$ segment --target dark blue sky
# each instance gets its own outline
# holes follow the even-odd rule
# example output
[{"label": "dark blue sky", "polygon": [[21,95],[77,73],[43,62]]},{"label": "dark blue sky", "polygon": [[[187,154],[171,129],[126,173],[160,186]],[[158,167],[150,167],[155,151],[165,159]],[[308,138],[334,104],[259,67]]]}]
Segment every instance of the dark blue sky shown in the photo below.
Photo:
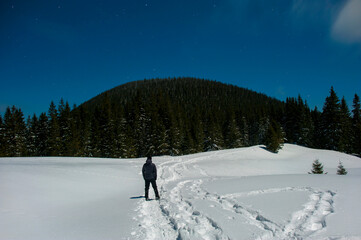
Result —
[{"label": "dark blue sky", "polygon": [[161,0],[98,1],[56,0],[3,0],[0,4],[0,114],[4,113],[5,107],[15,105],[21,108],[26,115],[46,112],[52,99],[57,105],[61,98],[78,105],[104,91],[127,82],[158,77],[190,76],[210,79],[243,87],[283,100],[287,97],[297,97],[299,93],[312,107],[322,107],[332,85],[339,97],[345,96],[350,106],[355,93],[361,96],[361,0],[327,0],[323,1],[305,0],[191,0],[187,1]]}]

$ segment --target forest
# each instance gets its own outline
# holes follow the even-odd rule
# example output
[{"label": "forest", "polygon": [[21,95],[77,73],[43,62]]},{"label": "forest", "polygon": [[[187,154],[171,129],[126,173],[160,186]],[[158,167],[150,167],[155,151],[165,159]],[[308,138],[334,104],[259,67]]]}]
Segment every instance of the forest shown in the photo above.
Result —
[{"label": "forest", "polygon": [[180,155],[224,149],[236,148],[263,144],[269,150],[276,153],[285,142],[313,148],[334,150],[361,156],[361,116],[359,95],[354,95],[351,111],[344,98],[340,99],[332,86],[321,110],[310,108],[300,95],[296,98],[287,98],[285,102],[250,90],[210,80],[183,77],[181,78],[155,79],[132,82],[116,87],[101,94],[78,106],[69,106],[68,102],[61,99],[58,105],[51,101],[48,111],[37,115],[25,117],[21,109],[14,106],[7,108],[2,117],[0,114],[0,157],[52,156],[102,157],[109,158],[129,158],[165,155]]}]

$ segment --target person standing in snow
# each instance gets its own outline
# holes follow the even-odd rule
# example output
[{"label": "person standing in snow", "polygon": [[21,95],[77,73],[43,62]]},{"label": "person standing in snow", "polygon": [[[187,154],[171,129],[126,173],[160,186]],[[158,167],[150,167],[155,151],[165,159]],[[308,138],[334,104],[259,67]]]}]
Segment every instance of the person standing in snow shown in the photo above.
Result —
[{"label": "person standing in snow", "polygon": [[146,162],[143,166],[142,171],[143,177],[145,181],[145,198],[148,202],[149,198],[149,189],[151,183],[153,188],[154,189],[156,200],[159,200],[159,195],[156,183],[157,177],[157,171],[156,167],[154,163],[152,163],[152,157],[148,156]]}]

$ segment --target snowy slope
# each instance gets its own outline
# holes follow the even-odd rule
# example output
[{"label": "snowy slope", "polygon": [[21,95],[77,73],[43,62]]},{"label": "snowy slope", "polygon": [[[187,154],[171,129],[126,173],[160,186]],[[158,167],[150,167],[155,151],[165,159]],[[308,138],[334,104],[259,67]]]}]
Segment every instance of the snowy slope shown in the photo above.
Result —
[{"label": "snowy slope", "polygon": [[[145,159],[103,159],[81,158],[0,158],[0,239],[180,239],[361,239],[361,188],[361,159],[348,155],[332,151],[310,149],[293,145],[286,144],[279,154],[270,153],[261,146],[196,154],[178,157],[156,157],[152,160],[158,167],[158,184],[162,200],[145,202],[143,197],[144,183],[140,173]],[[309,175],[312,163],[317,158],[324,164],[327,175]],[[336,176],[336,170],[340,159],[349,173],[345,176]],[[152,189],[149,196],[154,197]]]}]

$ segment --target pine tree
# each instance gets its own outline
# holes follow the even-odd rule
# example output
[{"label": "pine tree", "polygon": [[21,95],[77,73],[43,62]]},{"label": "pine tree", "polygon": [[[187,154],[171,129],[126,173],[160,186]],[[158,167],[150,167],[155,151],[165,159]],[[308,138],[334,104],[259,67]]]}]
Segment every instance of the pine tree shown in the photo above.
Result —
[{"label": "pine tree", "polygon": [[284,135],[282,131],[281,127],[277,122],[273,120],[269,125],[266,133],[265,140],[265,144],[267,149],[272,152],[276,153],[282,148],[284,141]]},{"label": "pine tree", "polygon": [[86,109],[82,106],[81,106],[77,109],[78,110],[73,112],[73,117],[75,120],[75,125],[75,133],[72,134],[77,142],[77,144],[78,148],[75,154],[77,156],[87,157],[91,157],[91,121],[90,116]]},{"label": "pine tree", "polygon": [[157,131],[155,132],[154,145],[156,146],[154,155],[170,155],[170,148],[171,148],[169,143],[170,141],[170,131],[166,129],[164,125],[161,122],[157,127]]},{"label": "pine tree", "polygon": [[26,124],[24,120],[24,116],[23,113],[20,108],[15,110],[15,114],[16,130],[16,155],[14,155],[18,157],[27,155],[26,154],[27,149],[26,146]]},{"label": "pine tree", "polygon": [[174,156],[179,155],[181,154],[181,150],[183,135],[182,126],[183,125],[178,122],[182,120],[181,119],[179,112],[180,111],[177,107],[177,109],[173,109],[171,112],[171,116],[170,141],[170,155]]},{"label": "pine tree", "polygon": [[108,95],[107,94],[103,100],[98,118],[99,130],[99,144],[100,156],[109,158],[110,157],[114,157],[113,152],[114,154],[114,121],[112,117],[110,100]]},{"label": "pine tree", "polygon": [[14,150],[15,152],[14,147],[15,145],[13,135],[14,137],[14,131],[15,125],[10,107],[7,107],[4,115],[4,119],[3,128],[4,128],[3,133],[3,146],[2,144],[3,152],[3,156],[8,157],[9,157],[13,156]]},{"label": "pine tree", "polygon": [[314,131],[314,124],[312,120],[311,113],[306,101],[304,104],[303,101],[301,97],[299,96],[298,104],[301,112],[300,117],[300,123],[299,127],[300,127],[299,131],[300,131],[299,135],[298,144],[308,147],[312,146],[312,142]]},{"label": "pine tree", "polygon": [[346,152],[347,153],[351,153],[352,151],[352,142],[351,144],[352,138],[352,122],[350,114],[345,98],[342,98],[341,104],[340,115],[341,129],[340,133],[340,137],[338,145],[338,151]]},{"label": "pine tree", "polygon": [[241,118],[240,130],[243,141],[243,145],[246,146],[250,146],[250,140],[249,127],[247,121],[248,120],[244,117]]},{"label": "pine tree", "polygon": [[309,171],[309,174],[313,173],[311,174],[323,174],[323,167],[322,163],[320,163],[318,159],[317,159],[313,162],[312,167],[311,173]]},{"label": "pine tree", "polygon": [[129,134],[128,129],[128,125],[127,121],[125,117],[121,117],[117,120],[120,121],[115,125],[117,126],[116,131],[116,151],[118,156],[126,158],[129,157],[129,153],[128,153],[131,146],[127,144],[131,143],[130,142],[128,134]]},{"label": "pine tree", "polygon": [[60,130],[58,116],[58,112],[55,105],[53,101],[52,101],[49,107],[48,114],[48,118],[49,122],[48,127],[48,141],[47,145],[48,149],[48,156],[59,156],[61,153],[61,143]]},{"label": "pine tree", "polygon": [[75,152],[76,147],[76,143],[73,140],[73,135],[74,131],[73,126],[73,119],[71,114],[71,110],[69,105],[67,101],[65,104],[63,99],[62,98],[58,107],[58,122],[59,126],[60,144],[59,155],[64,156],[73,156]]},{"label": "pine tree", "polygon": [[135,137],[137,153],[137,157],[144,157],[148,155],[152,155],[153,149],[153,145],[150,138],[151,134],[150,127],[151,120],[144,107],[142,105],[136,115],[136,119],[134,129],[135,127]]},{"label": "pine tree", "polygon": [[207,127],[205,131],[204,147],[204,151],[212,151],[219,150],[223,149],[224,142],[222,133],[221,128],[215,119],[209,116],[207,119]]},{"label": "pine tree", "polygon": [[4,135],[5,133],[5,128],[2,117],[0,114],[0,157],[5,156],[5,137],[4,139],[5,135]]},{"label": "pine tree", "polygon": [[353,134],[352,139],[352,145],[353,145],[352,149],[353,153],[360,155],[361,155],[361,118],[360,99],[359,97],[356,93],[353,100],[353,106],[352,115],[353,113],[352,122],[352,130]]},{"label": "pine tree", "polygon": [[36,143],[38,151],[36,154],[38,156],[49,156],[49,145],[48,147],[49,141],[49,122],[46,113],[41,113],[39,117],[38,123],[38,127],[36,133]]},{"label": "pine tree", "polygon": [[194,114],[191,117],[190,125],[190,129],[191,139],[193,139],[193,144],[189,145],[192,146],[189,150],[189,153],[203,152],[204,151],[205,139],[206,138],[205,131],[206,133],[205,128],[206,128],[204,122],[201,120],[201,116],[199,108],[197,107]]},{"label": "pine tree", "polygon": [[4,147],[3,145],[5,156],[12,157],[18,157],[26,155],[26,125],[24,121],[24,117],[22,111],[14,106],[10,110],[9,106],[6,110],[4,117],[4,133],[3,131],[4,137],[3,141]]},{"label": "pine tree", "polygon": [[96,107],[94,111],[94,114],[92,114],[91,119],[90,135],[90,139],[91,141],[89,145],[90,155],[92,157],[101,157],[100,138],[101,140],[100,131],[101,131],[100,128],[99,117],[101,113],[98,107]]},{"label": "pine tree", "polygon": [[310,146],[317,148],[322,148],[322,130],[323,130],[321,126],[321,112],[315,106],[315,108],[311,113],[312,122],[314,126],[314,129],[311,141],[312,143],[312,145]]},{"label": "pine tree", "polygon": [[253,143],[253,144],[257,144],[264,143],[268,140],[267,138],[269,137],[268,133],[269,127],[272,123],[269,118],[269,117],[264,116],[259,119],[259,120],[255,122],[256,129],[257,129],[255,133],[253,133],[256,138],[256,139]]},{"label": "pine tree", "polygon": [[230,116],[227,122],[225,132],[225,144],[227,148],[238,148],[244,146],[242,136],[239,128],[236,122],[236,120],[234,114],[230,114]]},{"label": "pine tree", "polygon": [[321,117],[321,125],[322,133],[321,131],[322,137],[322,147],[327,149],[334,150],[338,150],[338,147],[341,135],[341,106],[338,98],[332,86],[329,95],[326,99]]},{"label": "pine tree", "polygon": [[32,118],[28,117],[27,124],[27,128],[26,126],[27,131],[26,136],[27,142],[26,146],[27,150],[27,156],[36,156],[39,151],[38,148],[37,140],[38,124],[38,119],[36,115],[34,114]]},{"label": "pine tree", "polygon": [[284,119],[285,125],[285,133],[287,141],[287,142],[292,143],[298,143],[300,131],[300,116],[301,114],[299,106],[295,98],[288,98],[286,99]]},{"label": "pine tree", "polygon": [[346,169],[344,167],[341,161],[340,161],[338,166],[337,175],[346,175],[348,173]]}]

